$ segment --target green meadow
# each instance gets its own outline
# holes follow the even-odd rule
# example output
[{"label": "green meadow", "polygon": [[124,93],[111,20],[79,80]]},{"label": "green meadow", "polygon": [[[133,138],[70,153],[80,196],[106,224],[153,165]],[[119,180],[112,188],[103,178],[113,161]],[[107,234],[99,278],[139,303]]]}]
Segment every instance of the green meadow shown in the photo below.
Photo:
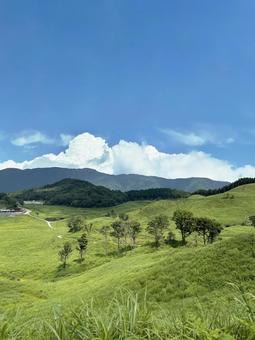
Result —
[{"label": "green meadow", "polygon": [[[255,339],[255,315],[253,294],[255,293],[255,228],[249,225],[248,216],[255,214],[255,185],[251,184],[236,188],[227,194],[222,194],[208,197],[194,196],[179,200],[161,200],[150,202],[130,202],[111,208],[85,209],[67,207],[36,205],[26,207],[32,211],[30,216],[0,217],[0,305],[1,319],[0,338],[21,339],[192,339]],[[203,246],[201,240],[191,235],[186,246],[180,246],[180,236],[172,220],[169,228],[175,235],[176,242],[172,244],[163,244],[158,250],[151,246],[152,238],[145,230],[149,220],[159,214],[165,214],[171,219],[176,208],[189,210],[197,216],[213,218],[222,223],[224,229],[215,243]],[[135,249],[127,249],[118,255],[116,241],[110,237],[108,255],[104,253],[104,237],[99,231],[102,226],[109,225],[114,221],[114,217],[106,217],[112,209],[116,214],[127,213],[130,219],[138,220],[142,226]],[[75,249],[77,240],[81,233],[69,233],[67,226],[68,217],[81,215],[93,225],[84,262],[80,263],[78,253]],[[66,241],[71,242],[74,249],[64,270],[59,260],[58,252]],[[60,219],[51,223],[52,229],[44,220],[50,218]],[[109,313],[113,317],[115,328],[109,318]],[[86,317],[81,313],[86,310]],[[130,326],[132,319],[134,324]]]}]

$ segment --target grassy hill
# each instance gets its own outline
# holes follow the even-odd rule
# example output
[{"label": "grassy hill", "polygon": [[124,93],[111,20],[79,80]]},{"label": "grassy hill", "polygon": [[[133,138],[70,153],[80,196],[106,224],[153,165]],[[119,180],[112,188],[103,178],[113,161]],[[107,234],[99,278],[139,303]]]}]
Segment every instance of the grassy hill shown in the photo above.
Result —
[{"label": "grassy hill", "polygon": [[[91,298],[95,299],[94,305],[96,316],[107,324],[111,332],[109,313],[103,314],[114,294],[121,296],[118,300],[125,316],[127,311],[124,307],[128,302],[130,311],[136,298],[123,298],[119,291],[125,288],[138,293],[140,326],[132,331],[134,335],[123,337],[111,334],[108,338],[99,333],[91,318],[84,327],[84,320],[76,327],[82,332],[88,332],[89,325],[94,325],[93,336],[100,339],[150,339],[139,331],[148,327],[148,332],[160,332],[162,339],[176,338],[205,339],[226,339],[221,336],[229,336],[227,339],[248,339],[249,329],[239,325],[236,317],[241,317],[248,322],[253,312],[248,312],[246,307],[236,302],[235,297],[242,298],[241,293],[233,290],[229,283],[235,283],[243,291],[254,294],[255,240],[255,228],[247,225],[247,217],[255,212],[255,185],[251,184],[231,190],[231,196],[224,194],[207,197],[195,196],[175,201],[164,200],[153,202],[128,202],[114,208],[116,214],[128,213],[131,219],[138,219],[142,224],[143,230],[137,241],[137,248],[117,255],[115,239],[110,239],[108,256],[104,256],[104,245],[103,238],[99,231],[102,225],[109,224],[115,219],[108,216],[109,208],[88,209],[53,206],[32,206],[32,215],[0,219],[0,284],[1,312],[6,314],[9,335],[18,333],[24,321],[30,320],[27,327],[23,327],[23,338],[48,339],[58,339],[51,328],[39,322],[36,318],[48,320],[61,339],[78,339],[78,336],[70,336],[71,322],[70,310],[85,308],[81,300],[89,302]],[[217,242],[203,247],[200,241],[196,247],[193,235],[188,240],[188,245],[184,247],[179,246],[178,241],[180,237],[172,221],[169,228],[176,234],[176,245],[164,245],[157,250],[151,246],[151,238],[145,230],[148,220],[161,212],[171,217],[176,207],[188,209],[198,216],[212,217],[227,225]],[[58,252],[67,239],[75,246],[79,234],[68,233],[65,219],[73,215],[82,215],[95,225],[89,239],[88,252],[84,263],[77,262],[78,254],[74,250],[64,271],[59,265]],[[51,315],[53,307],[63,313],[63,325],[54,323]],[[52,223],[52,229],[45,223],[44,218],[65,218]],[[144,294],[146,294],[150,318],[145,320]],[[117,314],[114,305],[112,315],[117,318]],[[123,335],[123,319],[119,331]],[[160,339],[154,334],[151,339]],[[23,312],[17,314],[18,309]],[[67,329],[63,330],[65,324]]]}]

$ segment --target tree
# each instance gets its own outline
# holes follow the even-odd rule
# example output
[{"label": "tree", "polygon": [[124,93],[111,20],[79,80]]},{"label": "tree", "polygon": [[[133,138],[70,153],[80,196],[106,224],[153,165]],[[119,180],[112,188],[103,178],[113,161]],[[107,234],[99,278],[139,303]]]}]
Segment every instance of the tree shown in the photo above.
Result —
[{"label": "tree", "polygon": [[203,217],[199,217],[194,219],[194,228],[197,232],[198,234],[202,236],[204,245],[206,245],[208,237],[208,233],[212,220]]},{"label": "tree", "polygon": [[67,224],[68,228],[69,228],[69,232],[77,232],[83,230],[85,226],[85,222],[83,217],[81,216],[77,216],[70,218]]},{"label": "tree", "polygon": [[88,244],[88,241],[86,233],[83,233],[80,238],[79,237],[77,241],[78,243],[78,244],[76,248],[78,251],[80,255],[80,261],[82,262],[84,259],[84,253],[86,252]]},{"label": "tree", "polygon": [[147,230],[150,234],[154,236],[155,244],[156,247],[160,247],[160,243],[163,238],[163,234],[165,229],[167,229],[169,225],[169,221],[167,216],[163,215],[159,215],[154,218],[148,223]]},{"label": "tree", "polygon": [[220,233],[222,230],[220,223],[212,219],[201,217],[199,218],[195,218],[194,221],[194,230],[198,232],[198,234],[202,235],[204,245],[207,243],[213,243],[215,239]]},{"label": "tree", "polygon": [[107,257],[108,251],[108,237],[110,229],[110,226],[106,225],[104,226],[100,229],[100,233],[104,236],[104,246],[105,254]]},{"label": "tree", "polygon": [[255,215],[249,217],[249,221],[250,221],[252,226],[255,227]]},{"label": "tree", "polygon": [[83,228],[84,231],[89,235],[91,232],[93,228],[93,224],[91,223],[84,223]]},{"label": "tree", "polygon": [[72,247],[70,243],[71,242],[66,242],[63,247],[59,252],[60,261],[63,262],[63,266],[65,269],[67,261],[67,260],[70,255],[72,252]]},{"label": "tree", "polygon": [[207,237],[208,243],[213,243],[218,235],[220,234],[223,228],[222,227],[220,223],[214,220],[211,220],[211,224],[208,226]]},{"label": "tree", "polygon": [[137,221],[130,221],[129,224],[129,234],[132,241],[132,247],[134,248],[136,245],[136,240],[137,236],[141,231],[141,224]]},{"label": "tree", "polygon": [[173,220],[174,220],[176,225],[176,229],[179,229],[181,233],[182,241],[182,245],[186,244],[186,239],[192,232],[194,228],[194,218],[192,213],[188,211],[178,209],[180,210],[176,210],[173,215]]},{"label": "tree", "polygon": [[115,220],[111,225],[112,229],[111,236],[115,237],[117,239],[118,251],[119,253],[120,251],[120,243],[121,239],[125,236],[125,227],[121,220]]}]

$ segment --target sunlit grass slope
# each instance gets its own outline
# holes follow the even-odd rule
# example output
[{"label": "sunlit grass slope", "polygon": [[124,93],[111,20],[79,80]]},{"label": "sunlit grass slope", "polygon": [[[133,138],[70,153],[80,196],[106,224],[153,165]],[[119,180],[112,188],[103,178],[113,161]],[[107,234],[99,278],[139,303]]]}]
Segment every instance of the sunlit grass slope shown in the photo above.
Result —
[{"label": "sunlit grass slope", "polygon": [[[61,304],[65,309],[71,304],[79,303],[80,299],[88,300],[92,297],[101,302],[102,307],[107,305],[107,298],[111,298],[114,292],[122,287],[129,288],[141,293],[147,290],[148,300],[168,310],[193,309],[198,300],[209,307],[220,303],[231,306],[232,300],[229,291],[228,282],[239,282],[248,290],[253,291],[255,260],[255,228],[241,225],[251,214],[255,213],[255,185],[247,185],[231,191],[231,198],[225,194],[203,198],[195,196],[185,200],[176,201],[136,202],[129,203],[113,208],[116,213],[124,212],[129,214],[130,218],[134,218],[142,222],[143,231],[139,237],[137,248],[118,257],[114,240],[110,240],[108,257],[104,255],[103,238],[98,231],[101,226],[112,222],[114,218],[105,216],[112,209],[82,209],[48,206],[31,206],[33,216],[26,216],[0,219],[0,291],[1,311],[22,308],[25,316],[49,312],[51,307]],[[191,236],[187,247],[173,247],[165,244],[158,250],[153,249],[150,244],[151,239],[145,229],[148,220],[155,215],[163,213],[171,217],[177,207],[193,211],[195,215],[211,217],[231,226],[226,228],[219,239],[215,244],[204,247],[199,243],[197,248]],[[74,234],[67,233],[66,218],[77,214],[85,216],[95,226],[89,238],[88,252],[84,264],[77,263],[78,253],[74,250],[68,262],[68,266],[65,271],[59,266],[58,251],[65,241],[69,240],[75,250],[76,240],[80,233]],[[44,222],[35,218],[43,218],[56,217],[65,219],[52,223],[53,230]],[[171,228],[179,239],[179,237],[172,222]]]}]

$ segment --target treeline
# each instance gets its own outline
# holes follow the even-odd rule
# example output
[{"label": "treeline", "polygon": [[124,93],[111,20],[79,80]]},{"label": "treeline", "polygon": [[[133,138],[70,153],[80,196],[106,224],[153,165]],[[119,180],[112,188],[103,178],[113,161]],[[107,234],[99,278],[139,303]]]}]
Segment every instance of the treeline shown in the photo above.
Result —
[{"label": "treeline", "polygon": [[254,184],[255,182],[255,178],[242,178],[238,180],[221,188],[217,189],[202,190],[198,190],[198,191],[192,193],[193,195],[197,194],[205,196],[209,196],[219,194],[224,193],[240,186],[250,184]]},{"label": "treeline", "polygon": [[155,188],[155,189],[135,190],[130,191],[126,192],[129,201],[146,200],[169,199],[175,199],[184,198],[189,196],[189,194],[185,192],[173,189],[165,188]]},{"label": "treeline", "polygon": [[16,199],[21,202],[26,201],[43,201],[47,204],[52,205],[61,205],[86,208],[97,207],[108,207],[117,205],[125,202],[139,200],[171,199],[183,198],[188,196],[188,194],[181,191],[170,189],[158,189],[138,190],[134,190],[127,192],[123,192],[109,189],[102,186],[96,186],[88,182],[71,179],[66,179],[54,184],[45,186],[39,189],[32,189],[24,191],[21,193],[15,195]]}]

